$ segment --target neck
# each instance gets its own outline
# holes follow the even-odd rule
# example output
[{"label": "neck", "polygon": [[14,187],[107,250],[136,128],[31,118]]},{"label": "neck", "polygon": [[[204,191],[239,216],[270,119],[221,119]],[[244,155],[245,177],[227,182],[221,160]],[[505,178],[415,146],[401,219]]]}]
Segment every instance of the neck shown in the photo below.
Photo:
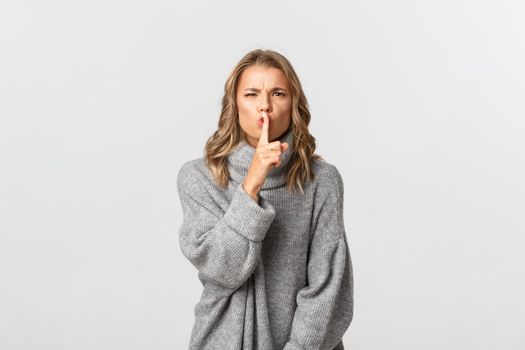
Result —
[{"label": "neck", "polygon": [[[237,183],[241,183],[244,179],[254,156],[256,148],[251,145],[244,139],[242,139],[227,157],[227,164],[230,175],[230,179]],[[286,178],[285,169],[287,164],[290,159],[293,152],[293,129],[290,128],[275,140],[288,143],[289,148],[281,154],[281,165],[278,167],[273,166],[265,179],[265,181],[261,189],[267,189],[282,186],[286,184]]]}]

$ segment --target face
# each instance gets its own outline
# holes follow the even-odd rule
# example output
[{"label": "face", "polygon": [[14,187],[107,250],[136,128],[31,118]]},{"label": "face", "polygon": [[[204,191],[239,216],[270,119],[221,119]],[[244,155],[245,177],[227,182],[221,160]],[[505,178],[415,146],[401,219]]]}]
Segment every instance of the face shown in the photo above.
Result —
[{"label": "face", "polygon": [[291,114],[292,100],[289,84],[284,74],[281,70],[276,68],[254,65],[245,69],[240,77],[236,95],[240,126],[246,135],[246,140],[252,147],[256,147],[263,127],[257,122],[262,116],[262,111],[266,111],[269,118],[269,135],[268,140],[271,142],[283,134],[289,127],[291,120]]}]

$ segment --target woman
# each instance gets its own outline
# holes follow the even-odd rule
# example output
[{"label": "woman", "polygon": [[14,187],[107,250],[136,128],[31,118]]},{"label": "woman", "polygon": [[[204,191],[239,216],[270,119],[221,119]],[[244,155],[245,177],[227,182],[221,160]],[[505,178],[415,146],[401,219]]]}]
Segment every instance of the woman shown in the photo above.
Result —
[{"label": "woman", "polygon": [[206,142],[204,157],[187,161],[178,171],[177,182],[183,213],[183,222],[178,233],[181,251],[197,269],[203,288],[200,300],[194,309],[195,318],[189,349],[262,349],[269,350],[344,349],[342,338],[353,317],[353,273],[343,220],[343,181],[336,167],[315,154],[315,138],[308,133],[310,118],[307,101],[298,78],[289,61],[279,53],[269,50],[254,50],[245,55],[233,70],[226,83],[218,129]]}]

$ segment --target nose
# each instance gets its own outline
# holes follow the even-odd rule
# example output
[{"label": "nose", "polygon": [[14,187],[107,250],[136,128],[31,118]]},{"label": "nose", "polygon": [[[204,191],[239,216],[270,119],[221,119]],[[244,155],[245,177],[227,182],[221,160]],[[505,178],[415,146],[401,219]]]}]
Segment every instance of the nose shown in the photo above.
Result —
[{"label": "nose", "polygon": [[259,111],[261,112],[266,111],[268,114],[270,111],[270,106],[268,97],[264,96],[264,94],[260,94],[262,95],[261,100],[259,104]]}]

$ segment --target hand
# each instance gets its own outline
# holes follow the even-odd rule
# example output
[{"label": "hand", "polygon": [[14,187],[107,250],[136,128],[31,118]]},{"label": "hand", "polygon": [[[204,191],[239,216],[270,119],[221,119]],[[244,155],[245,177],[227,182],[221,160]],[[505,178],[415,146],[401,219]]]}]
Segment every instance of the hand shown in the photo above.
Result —
[{"label": "hand", "polygon": [[261,133],[254,155],[247,174],[243,182],[243,187],[248,194],[258,202],[258,198],[257,194],[264,183],[265,179],[273,166],[279,167],[281,164],[281,154],[288,149],[288,143],[281,143],[279,140],[269,143],[269,125],[270,121],[266,112],[262,112],[263,122]]}]

